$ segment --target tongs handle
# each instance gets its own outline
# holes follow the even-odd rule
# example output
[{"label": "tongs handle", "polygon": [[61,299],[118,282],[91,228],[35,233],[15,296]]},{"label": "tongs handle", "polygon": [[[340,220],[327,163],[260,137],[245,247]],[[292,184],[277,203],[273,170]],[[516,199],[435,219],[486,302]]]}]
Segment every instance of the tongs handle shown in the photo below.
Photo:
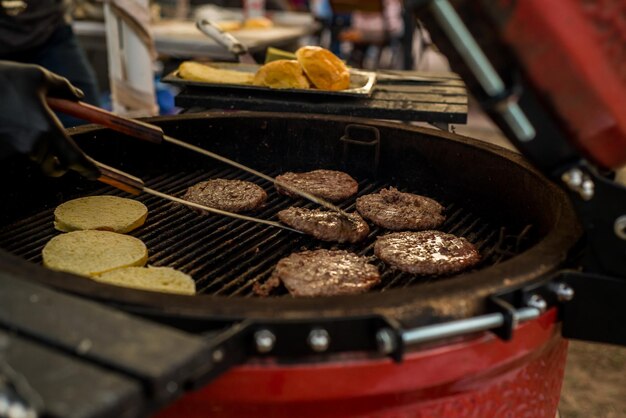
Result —
[{"label": "tongs handle", "polygon": [[119,116],[105,110],[80,101],[74,101],[63,99],[48,97],[47,102],[51,109],[73,116],[80,119],[101,125],[133,137],[158,144],[162,142],[164,134],[160,127],[144,122]]},{"label": "tongs handle", "polygon": [[196,21],[196,26],[199,30],[225,48],[234,55],[239,56],[248,53],[247,47],[231,34],[223,31],[213,23],[206,19],[200,19]]},{"label": "tongs handle", "polygon": [[145,186],[142,180],[127,173],[91,159],[91,162],[95,164],[100,171],[100,175],[97,180],[101,182],[135,195],[138,195],[143,192]]}]

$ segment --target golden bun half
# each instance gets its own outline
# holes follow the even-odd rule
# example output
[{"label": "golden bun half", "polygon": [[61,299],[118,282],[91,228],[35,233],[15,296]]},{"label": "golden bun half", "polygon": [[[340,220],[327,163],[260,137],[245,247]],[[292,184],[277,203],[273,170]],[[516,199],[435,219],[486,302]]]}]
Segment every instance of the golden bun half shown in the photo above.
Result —
[{"label": "golden bun half", "polygon": [[63,271],[85,276],[96,276],[118,268],[136,266],[144,266],[148,258],[148,252],[145,244],[137,238],[109,231],[89,230],[81,230],[67,233],[56,236],[49,241],[42,250],[43,266],[54,270]]},{"label": "golden bun half", "polygon": [[214,23],[219,29],[225,32],[235,31],[241,29],[242,27],[242,22],[241,22],[237,20],[225,20],[223,21],[219,21]]},{"label": "golden bun half", "polygon": [[246,19],[243,24],[243,27],[249,29],[254,29],[252,28],[259,29],[270,28],[274,26],[273,22],[269,19],[261,16],[262,17],[255,17]]},{"label": "golden bun half", "polygon": [[135,200],[113,196],[88,196],[67,201],[56,208],[54,213],[55,217],[54,226],[58,231],[69,232],[77,230],[101,230],[122,233],[128,233],[144,224],[148,213],[148,208],[142,203]]},{"label": "golden bun half", "polygon": [[287,89],[291,88],[304,89],[310,88],[310,84],[302,69],[301,65],[296,60],[276,60],[262,66],[255,75],[253,85],[262,86],[280,89]]},{"label": "golden bun half", "polygon": [[191,61],[186,61],[181,63],[178,69],[178,76],[186,80],[210,83],[241,84],[252,84],[254,75],[246,72],[226,69],[217,68],[207,65]]},{"label": "golden bun half", "polygon": [[317,46],[306,46],[299,48],[296,52],[296,56],[297,60],[312,83],[316,88],[324,90],[343,90],[349,88],[350,82],[350,74],[347,67],[338,57],[328,50]]}]

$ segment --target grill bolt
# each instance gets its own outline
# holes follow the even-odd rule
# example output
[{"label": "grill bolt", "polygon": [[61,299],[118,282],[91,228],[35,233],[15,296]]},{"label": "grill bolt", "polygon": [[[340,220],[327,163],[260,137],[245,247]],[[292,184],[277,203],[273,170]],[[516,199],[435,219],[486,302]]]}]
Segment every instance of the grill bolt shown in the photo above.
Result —
[{"label": "grill bolt", "polygon": [[276,338],[274,334],[270,331],[266,329],[263,329],[255,332],[254,337],[256,348],[259,353],[266,353],[270,352],[273,348],[275,344]]},{"label": "grill bolt", "polygon": [[555,292],[559,301],[561,302],[565,302],[570,301],[573,299],[574,295],[574,291],[571,287],[564,283],[559,283],[556,288]]},{"label": "grill bolt", "polygon": [[224,351],[221,349],[216,349],[212,354],[212,358],[215,363],[220,363],[224,358]]},{"label": "grill bolt", "polygon": [[547,303],[541,296],[537,294],[532,294],[534,295],[531,295],[527,302],[527,306],[538,309],[542,314],[547,308]]},{"label": "grill bolt", "polygon": [[615,220],[614,227],[615,234],[622,240],[626,240],[626,215],[622,215]]},{"label": "grill bolt", "polygon": [[583,200],[589,200],[593,198],[595,193],[595,185],[590,177],[586,175],[583,171],[578,168],[573,168],[562,174],[561,179],[567,185],[569,189],[579,194]]},{"label": "grill bolt", "polygon": [[381,328],[376,334],[376,340],[378,349],[380,353],[387,355],[392,353],[396,348],[396,342],[392,331],[388,328]]},{"label": "grill bolt", "polygon": [[36,412],[30,408],[17,401],[13,401],[9,400],[5,395],[0,394],[0,417],[13,418],[36,418],[37,416]]},{"label": "grill bolt", "polygon": [[325,329],[317,328],[312,330],[309,334],[307,342],[313,351],[318,352],[323,352],[327,350],[330,344],[330,337],[328,333]]}]

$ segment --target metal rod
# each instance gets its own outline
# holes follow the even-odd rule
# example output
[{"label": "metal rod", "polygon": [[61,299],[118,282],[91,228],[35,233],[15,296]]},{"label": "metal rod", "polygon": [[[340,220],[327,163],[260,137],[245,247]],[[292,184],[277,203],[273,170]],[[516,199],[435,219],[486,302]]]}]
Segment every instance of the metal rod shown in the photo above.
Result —
[{"label": "metal rod", "polygon": [[515,135],[520,141],[525,142],[531,141],[536,135],[536,131],[534,127],[530,122],[517,102],[507,101],[505,104],[501,105],[499,111],[503,118],[507,123]]},{"label": "metal rod", "polygon": [[[505,84],[480,47],[462,20],[448,0],[433,0],[430,5],[435,17],[465,62],[487,94],[492,97],[497,97],[505,93]],[[518,140],[525,142],[532,140],[536,135],[535,129],[517,103],[506,98],[496,109],[507,123]]]},{"label": "metal rod", "polygon": [[541,311],[539,309],[530,307],[525,307],[527,308],[522,308],[516,311],[516,318],[518,322],[524,322],[530,320],[536,319],[537,318],[541,315]]},{"label": "metal rod", "polygon": [[340,214],[347,220],[352,223],[354,223],[353,218],[349,216],[346,212],[334,205],[309,193],[303,191],[277,180],[270,176],[232,160],[202,148],[179,140],[168,135],[164,135],[163,139],[172,144],[186,148],[190,150],[204,155],[250,173],[263,179],[273,183],[310,201]]},{"label": "metal rod", "polygon": [[504,83],[497,73],[468,29],[448,0],[433,0],[431,3],[432,10],[437,20],[453,43],[456,46],[457,50],[476,77],[489,96],[496,96],[500,94],[504,91],[505,87]]},{"label": "metal rod", "polygon": [[[446,323],[426,326],[406,331],[402,333],[402,339],[406,345],[416,344],[446,338],[458,336],[500,327],[504,324],[504,316],[500,313],[493,313],[472,318],[453,321]],[[523,308],[516,311],[516,318],[518,322],[522,322],[537,318],[540,314],[539,310],[535,308]]]},{"label": "metal rod", "polygon": [[205,206],[192,202],[187,201],[158,191],[144,186],[142,190],[147,193],[168,200],[188,206],[203,210],[212,213],[229,217],[267,225],[302,234],[304,233],[276,222],[242,215]]}]

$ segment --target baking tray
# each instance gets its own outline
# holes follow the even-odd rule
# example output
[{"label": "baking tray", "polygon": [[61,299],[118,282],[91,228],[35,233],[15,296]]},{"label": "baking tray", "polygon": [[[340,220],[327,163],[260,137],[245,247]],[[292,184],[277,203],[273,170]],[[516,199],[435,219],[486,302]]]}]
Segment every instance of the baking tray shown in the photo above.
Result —
[{"label": "baking tray", "polygon": [[[213,83],[185,80],[178,76],[178,70],[174,71],[163,78],[163,82],[181,86],[190,86],[218,90],[230,90],[248,93],[255,92],[285,94],[301,94],[317,96],[365,97],[369,97],[376,82],[376,73],[362,70],[350,69],[351,80],[349,89],[335,91],[312,89],[277,89],[266,87],[240,84]],[[213,63],[206,63],[215,68],[226,69],[245,72],[254,73],[262,66],[259,65],[236,63]]]}]

